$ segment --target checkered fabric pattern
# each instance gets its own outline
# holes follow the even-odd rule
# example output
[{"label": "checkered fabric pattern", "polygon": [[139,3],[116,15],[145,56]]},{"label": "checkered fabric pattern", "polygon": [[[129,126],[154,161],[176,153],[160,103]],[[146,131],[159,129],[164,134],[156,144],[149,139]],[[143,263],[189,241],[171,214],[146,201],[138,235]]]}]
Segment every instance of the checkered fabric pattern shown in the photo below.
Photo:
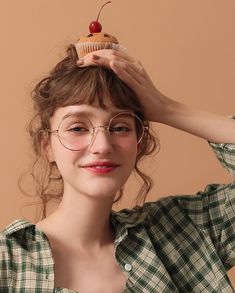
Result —
[{"label": "checkered fabric pattern", "polygon": [[[190,293],[229,293],[235,292],[231,285],[226,273],[229,269],[235,265],[235,183],[233,179],[230,184],[210,184],[203,190],[194,195],[182,195],[163,198],[155,202],[147,202],[143,206],[111,213],[110,220],[116,232],[115,243],[115,257],[121,268],[129,275],[124,292],[129,293],[171,292]],[[54,262],[48,238],[44,233],[36,228],[34,224],[21,219],[17,219],[6,227],[0,234],[0,292],[39,293],[64,292],[71,293],[75,291],[63,288],[54,288]],[[235,144],[220,144],[210,143],[222,165],[233,175],[235,175]]]}]

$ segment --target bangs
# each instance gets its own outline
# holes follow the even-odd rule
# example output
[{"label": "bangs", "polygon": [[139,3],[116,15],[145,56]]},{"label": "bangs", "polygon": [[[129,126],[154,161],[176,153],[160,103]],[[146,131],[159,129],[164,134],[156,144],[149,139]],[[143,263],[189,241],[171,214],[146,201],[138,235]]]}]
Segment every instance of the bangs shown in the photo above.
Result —
[{"label": "bangs", "polygon": [[51,88],[51,95],[54,96],[55,108],[78,104],[82,104],[97,105],[104,109],[111,103],[113,105],[118,108],[131,110],[142,118],[143,117],[141,104],[133,91],[124,83],[120,79],[113,71],[104,67],[95,66],[82,68],[76,66],[68,73],[62,76],[58,75],[59,80],[54,80],[55,86]]}]

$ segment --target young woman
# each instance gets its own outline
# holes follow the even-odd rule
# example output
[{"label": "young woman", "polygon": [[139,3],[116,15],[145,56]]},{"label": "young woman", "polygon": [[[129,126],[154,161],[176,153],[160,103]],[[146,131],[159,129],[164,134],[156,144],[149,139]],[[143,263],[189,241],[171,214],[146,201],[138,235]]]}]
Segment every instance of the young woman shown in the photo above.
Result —
[{"label": "young woman", "polygon": [[[193,109],[165,96],[156,89],[140,63],[126,54],[113,50],[102,50],[89,54],[82,60],[78,60],[74,46],[70,46],[67,52],[67,57],[58,64],[47,77],[38,84],[33,92],[33,97],[36,113],[30,127],[30,132],[37,157],[33,173],[43,204],[43,218],[36,224],[23,220],[16,220],[2,231],[0,241],[0,292],[78,292],[82,293],[153,292],[217,292],[224,293],[234,292],[226,273],[235,263],[235,182],[225,185],[208,185],[204,192],[200,192],[193,196],[172,196],[138,206],[132,210],[112,211],[112,204],[122,196],[124,184],[133,170],[144,180],[140,196],[144,199],[151,185],[150,179],[140,170],[138,164],[140,159],[154,151],[158,145],[149,129],[149,121],[163,123],[198,136],[209,141],[223,166],[233,175],[235,174],[235,123],[233,119]],[[51,197],[62,198],[58,208],[50,215],[46,216],[46,204]],[[43,170],[38,174],[38,167],[43,163]]]}]

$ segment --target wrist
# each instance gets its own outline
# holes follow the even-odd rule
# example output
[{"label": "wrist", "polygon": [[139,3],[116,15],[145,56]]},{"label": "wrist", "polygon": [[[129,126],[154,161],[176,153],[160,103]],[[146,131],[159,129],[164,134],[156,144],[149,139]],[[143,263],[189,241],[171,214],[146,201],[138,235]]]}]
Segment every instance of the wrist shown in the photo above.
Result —
[{"label": "wrist", "polygon": [[169,124],[169,120],[170,121],[172,116],[176,116],[175,115],[179,110],[180,112],[180,107],[182,107],[184,105],[164,95],[161,93],[159,93],[158,104],[158,108],[160,104],[160,109],[158,109],[157,122],[165,124]]}]

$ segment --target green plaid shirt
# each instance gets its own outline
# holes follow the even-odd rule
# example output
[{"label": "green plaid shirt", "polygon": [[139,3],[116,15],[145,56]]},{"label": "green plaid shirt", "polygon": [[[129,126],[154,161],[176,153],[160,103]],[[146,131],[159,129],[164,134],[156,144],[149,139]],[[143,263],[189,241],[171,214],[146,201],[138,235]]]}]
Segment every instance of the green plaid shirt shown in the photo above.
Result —
[{"label": "green plaid shirt", "polygon": [[[115,228],[116,233],[115,244],[115,257],[121,268],[128,273],[128,280],[124,292],[129,293],[169,292],[226,293],[234,292],[226,273],[231,268],[235,265],[235,180],[228,184],[212,184],[207,186],[203,192],[199,192],[195,195],[173,196],[161,199],[155,202],[147,202],[143,206],[131,210],[125,209],[118,212],[112,211],[110,219]],[[43,232],[35,228],[34,224],[24,220],[15,220],[0,233],[0,292],[40,293],[63,292],[75,292],[68,289],[54,287],[54,262],[48,238]],[[233,175],[235,175],[235,144],[218,144],[210,143],[222,165]]]}]

